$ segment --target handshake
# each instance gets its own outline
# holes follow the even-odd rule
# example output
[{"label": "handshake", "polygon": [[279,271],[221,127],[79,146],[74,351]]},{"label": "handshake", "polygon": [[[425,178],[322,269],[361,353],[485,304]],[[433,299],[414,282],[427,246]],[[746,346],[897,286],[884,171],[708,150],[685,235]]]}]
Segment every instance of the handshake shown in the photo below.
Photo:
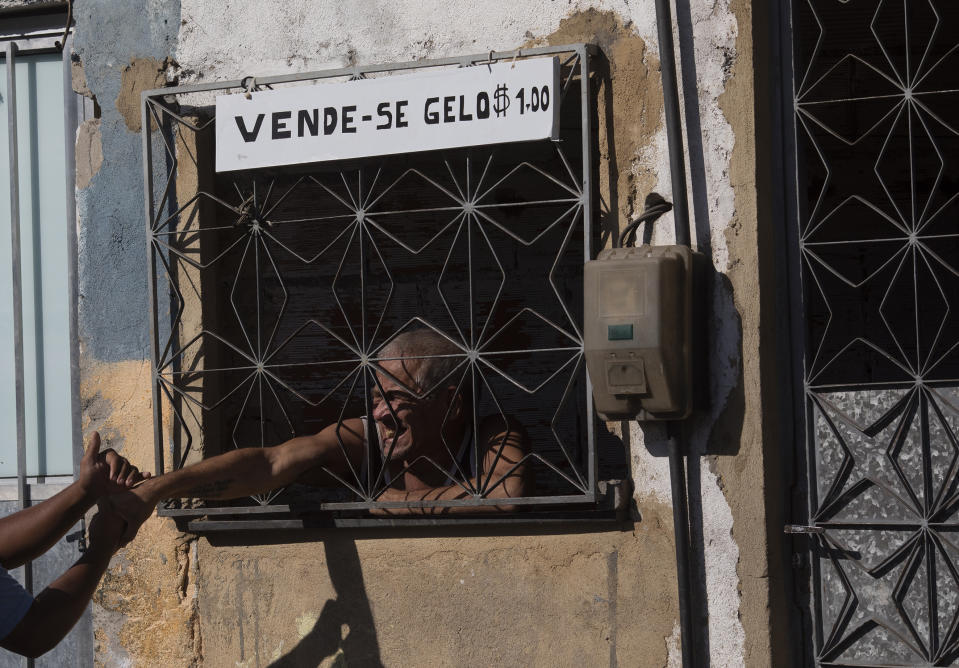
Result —
[{"label": "handshake", "polygon": [[112,553],[132,540],[143,523],[152,514],[153,506],[141,495],[132,490],[151,477],[149,472],[141,473],[139,469],[112,449],[100,450],[101,438],[95,431],[90,439],[79,469],[77,483],[83,491],[88,507],[96,503],[98,510],[88,526],[90,548]]},{"label": "handshake", "polygon": [[[112,449],[100,450],[100,435],[94,432],[81,461],[76,480],[51,498],[0,519],[0,647],[28,657],[40,656],[58,643],[82,615],[99,581],[117,549],[131,540],[152,511],[156,501],[147,498],[143,489],[133,489],[152,476],[140,471]],[[7,571],[37,558],[58,542],[84,515],[95,503],[99,507],[88,528],[89,539],[87,549],[73,565],[36,596],[22,587]]]}]

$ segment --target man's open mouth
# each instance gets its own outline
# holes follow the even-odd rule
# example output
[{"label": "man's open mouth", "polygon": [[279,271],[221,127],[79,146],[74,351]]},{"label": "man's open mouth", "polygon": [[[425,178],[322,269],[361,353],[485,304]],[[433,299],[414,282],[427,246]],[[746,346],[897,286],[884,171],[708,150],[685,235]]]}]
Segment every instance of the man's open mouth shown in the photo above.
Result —
[{"label": "man's open mouth", "polygon": [[392,445],[392,441],[397,437],[405,433],[406,429],[402,427],[396,428],[389,427],[381,424],[381,431],[382,441],[385,443],[389,441]]}]

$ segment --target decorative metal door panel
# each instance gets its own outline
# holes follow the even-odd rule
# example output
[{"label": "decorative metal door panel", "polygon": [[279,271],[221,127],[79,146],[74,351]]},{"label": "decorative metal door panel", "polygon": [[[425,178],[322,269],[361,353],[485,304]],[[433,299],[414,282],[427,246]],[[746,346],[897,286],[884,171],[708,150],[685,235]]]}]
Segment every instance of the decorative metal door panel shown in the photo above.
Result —
[{"label": "decorative metal door panel", "polygon": [[952,0],[793,0],[795,146],[798,195],[797,261],[803,304],[805,434],[811,540],[814,644],[817,665],[952,665],[959,661],[959,251],[959,3]]}]

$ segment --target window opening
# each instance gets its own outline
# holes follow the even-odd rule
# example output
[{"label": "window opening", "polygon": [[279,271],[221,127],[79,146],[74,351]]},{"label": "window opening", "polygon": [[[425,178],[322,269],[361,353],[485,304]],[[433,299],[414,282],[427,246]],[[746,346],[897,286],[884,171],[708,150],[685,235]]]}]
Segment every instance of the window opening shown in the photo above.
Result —
[{"label": "window opening", "polygon": [[[582,353],[582,266],[592,255],[592,145],[589,53],[584,45],[499,54],[495,59],[558,56],[561,64],[561,139],[213,174],[213,95],[259,87],[320,84],[324,81],[399,75],[411,69],[482,66],[488,55],[161,89],[144,94],[144,141],[154,368],[154,418],[158,472],[239,447],[267,447],[336,424],[344,466],[324,468],[327,485],[270,490],[246,500],[188,508],[169,502],[159,513],[178,516],[272,514],[295,510],[369,511],[387,508],[524,507],[595,503],[598,497],[596,428]],[[446,451],[418,462],[448,475],[463,493],[456,499],[383,502],[383,495],[400,469],[391,452],[403,442],[405,404],[428,401],[446,387],[463,400],[462,429],[443,436]],[[518,461],[533,479],[524,495],[490,499],[490,493],[508,483],[509,472],[478,437],[492,422],[500,433],[510,424],[520,424],[531,444]],[[441,378],[427,388],[401,372],[425,360],[446,365]],[[415,354],[399,343],[426,336],[446,342],[441,352]],[[362,456],[347,453],[350,431],[368,433]],[[442,411],[443,425],[456,419],[451,410]]]}]

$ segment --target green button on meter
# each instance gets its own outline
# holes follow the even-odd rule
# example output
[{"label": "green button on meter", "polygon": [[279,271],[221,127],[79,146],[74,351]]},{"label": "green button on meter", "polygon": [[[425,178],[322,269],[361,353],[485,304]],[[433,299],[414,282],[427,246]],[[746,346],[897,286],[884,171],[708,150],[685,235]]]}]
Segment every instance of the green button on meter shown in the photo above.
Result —
[{"label": "green button on meter", "polygon": [[628,324],[608,325],[608,340],[612,341],[617,340],[633,340],[633,324]]}]

